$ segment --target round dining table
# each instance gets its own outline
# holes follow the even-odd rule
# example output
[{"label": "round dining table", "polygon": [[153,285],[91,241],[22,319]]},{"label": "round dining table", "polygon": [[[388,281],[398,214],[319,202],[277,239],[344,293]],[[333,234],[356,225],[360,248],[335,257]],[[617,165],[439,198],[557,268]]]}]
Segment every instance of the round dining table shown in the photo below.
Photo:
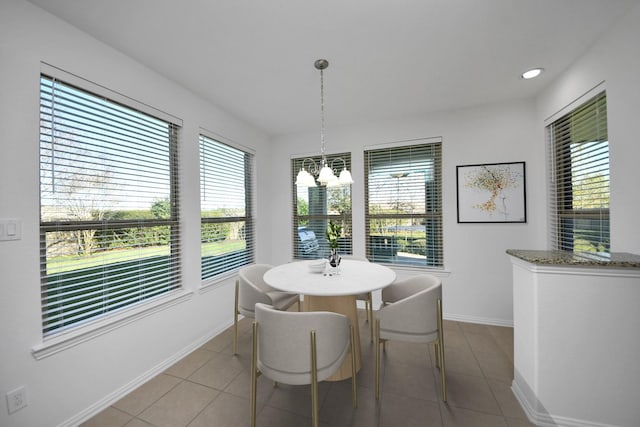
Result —
[{"label": "round dining table", "polygon": [[[360,351],[359,326],[356,302],[356,295],[363,294],[386,287],[395,280],[397,274],[391,269],[382,265],[359,260],[343,259],[340,265],[338,274],[326,274],[323,269],[313,268],[318,265],[318,260],[297,261],[277,266],[267,271],[263,278],[268,285],[279,290],[303,295],[303,306],[305,311],[330,311],[340,313],[347,316],[356,333],[354,348],[356,359],[356,370],[360,369],[361,362]],[[350,355],[343,362],[341,369],[327,380],[332,381],[338,381],[351,377]]]}]

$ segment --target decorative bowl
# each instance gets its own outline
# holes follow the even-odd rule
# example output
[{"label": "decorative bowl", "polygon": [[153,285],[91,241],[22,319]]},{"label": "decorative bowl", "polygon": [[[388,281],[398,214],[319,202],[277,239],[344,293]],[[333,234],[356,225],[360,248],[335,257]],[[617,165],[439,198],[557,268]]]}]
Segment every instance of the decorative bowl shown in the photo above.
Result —
[{"label": "decorative bowl", "polygon": [[311,272],[320,273],[324,272],[326,263],[326,260],[320,260],[316,261],[310,262],[308,267]]}]

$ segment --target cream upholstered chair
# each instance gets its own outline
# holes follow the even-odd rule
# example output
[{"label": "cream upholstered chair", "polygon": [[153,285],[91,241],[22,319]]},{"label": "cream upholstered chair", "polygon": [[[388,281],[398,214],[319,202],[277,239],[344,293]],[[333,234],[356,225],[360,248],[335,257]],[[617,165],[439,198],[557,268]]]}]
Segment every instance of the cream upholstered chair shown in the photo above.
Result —
[{"label": "cream upholstered chair", "polygon": [[384,344],[388,340],[393,340],[415,342],[435,342],[436,363],[440,370],[441,377],[442,399],[446,402],[445,360],[444,353],[444,340],[442,316],[442,287],[440,279],[430,274],[422,274],[403,280],[398,280],[382,290],[382,300],[388,303],[376,312],[375,351],[375,391],[376,399],[379,399],[380,365],[380,344]]},{"label": "cream upholstered chair", "polygon": [[267,264],[255,264],[243,268],[239,270],[235,286],[234,328],[233,352],[237,355],[238,327],[238,315],[241,314],[246,317],[254,318],[254,307],[256,303],[264,303],[270,305],[279,310],[285,310],[292,306],[296,301],[298,304],[298,311],[300,311],[300,300],[299,295],[276,290],[265,283],[263,279],[264,273],[273,267]]},{"label": "cream upholstered chair", "polygon": [[259,302],[255,307],[255,320],[253,324],[253,348],[251,370],[251,427],[256,427],[256,417],[257,379],[261,374],[278,383],[293,385],[311,384],[312,412],[313,427],[318,427],[318,382],[329,377],[339,370],[346,355],[351,351],[352,387],[352,406],[357,408],[356,363],[354,348],[355,334],[347,316],[331,312],[294,312],[280,311]]},{"label": "cream upholstered chair", "polygon": [[[365,301],[365,306],[366,320],[370,326],[370,338],[372,343],[374,338],[373,321],[372,298],[372,292],[369,292],[356,295],[356,300]],[[359,261],[370,262],[367,258],[350,255],[341,255],[342,259],[349,259]]]}]

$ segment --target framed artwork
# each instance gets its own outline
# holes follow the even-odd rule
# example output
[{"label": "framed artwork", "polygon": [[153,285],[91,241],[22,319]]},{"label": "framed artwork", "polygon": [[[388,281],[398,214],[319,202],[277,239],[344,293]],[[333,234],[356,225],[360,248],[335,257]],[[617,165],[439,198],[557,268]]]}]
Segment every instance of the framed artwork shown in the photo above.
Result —
[{"label": "framed artwork", "polygon": [[525,166],[525,162],[513,162],[511,163],[499,163],[456,166],[457,170],[457,203],[458,223],[526,223]]}]

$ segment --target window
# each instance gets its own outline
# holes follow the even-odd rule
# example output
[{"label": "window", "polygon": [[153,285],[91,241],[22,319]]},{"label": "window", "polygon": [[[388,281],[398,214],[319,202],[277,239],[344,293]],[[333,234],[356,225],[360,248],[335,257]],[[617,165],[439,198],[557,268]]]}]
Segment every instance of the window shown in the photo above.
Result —
[{"label": "window", "polygon": [[553,249],[581,252],[610,252],[609,213],[609,149],[607,125],[607,112],[606,93],[602,92],[547,126],[547,137],[550,149],[549,154],[551,176],[550,189],[550,238]]},{"label": "window", "polygon": [[[352,254],[352,248],[351,185],[335,186],[299,187],[295,185],[295,178],[300,168],[313,169],[313,162],[317,165],[321,165],[321,157],[295,158],[291,160],[292,172],[293,214],[293,258],[298,259],[313,259],[327,257],[330,250],[327,243],[326,232],[330,220],[342,227],[342,235],[338,241],[338,252],[342,254]],[[351,171],[351,153],[341,153],[327,156],[327,163],[339,173],[344,166]]]},{"label": "window", "polygon": [[253,155],[230,145],[225,144],[201,134],[199,141],[200,153],[200,189],[201,211],[201,276],[203,280],[237,269],[254,261],[254,238],[252,214],[252,199]]},{"label": "window", "polygon": [[41,291],[43,331],[45,336],[100,318],[180,288],[180,264],[177,147],[179,120],[160,118],[141,111],[151,108],[68,74],[73,84],[66,83],[55,77],[42,74],[40,82],[40,204]]},{"label": "window", "polygon": [[441,158],[441,139],[433,139],[416,141],[410,145],[393,145],[383,148],[373,148],[365,151],[365,225],[367,256],[370,261],[403,265],[431,267],[443,267],[442,239]]}]

